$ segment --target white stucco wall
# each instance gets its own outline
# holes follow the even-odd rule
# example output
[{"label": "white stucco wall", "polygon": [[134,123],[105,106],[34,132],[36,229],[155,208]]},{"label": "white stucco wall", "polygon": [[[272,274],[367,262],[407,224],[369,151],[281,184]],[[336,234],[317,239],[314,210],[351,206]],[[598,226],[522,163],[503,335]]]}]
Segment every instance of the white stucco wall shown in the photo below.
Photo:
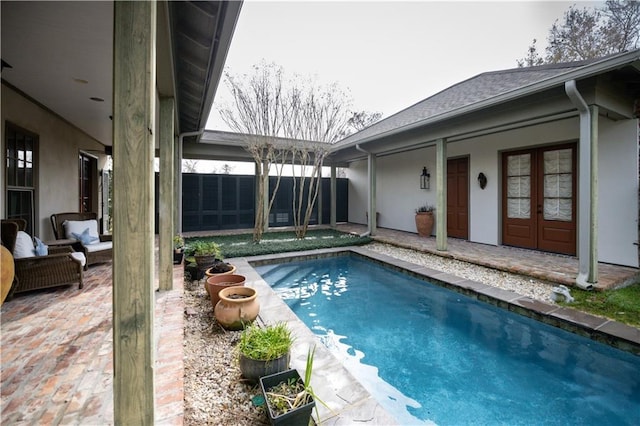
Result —
[{"label": "white stucco wall", "polygon": [[[469,241],[495,245],[501,243],[501,181],[500,170],[501,152],[514,149],[577,141],[579,137],[579,122],[577,117],[493,134],[447,144],[447,158],[467,156],[469,160]],[[638,185],[637,120],[613,121],[600,117],[600,216],[599,257],[601,261],[638,267],[637,251],[633,243],[637,238],[638,207],[637,202]],[[380,215],[378,226],[415,233],[414,209],[425,202],[435,204],[436,189],[435,146],[377,158],[377,204]],[[367,161],[351,163],[348,174],[350,183],[349,192],[349,221],[364,224],[367,201]],[[427,166],[432,176],[430,191],[420,190],[418,178],[423,166]],[[478,186],[477,177],[481,171],[488,177],[488,183],[484,191]]]},{"label": "white stucco wall", "polygon": [[638,145],[632,141],[638,141],[638,120],[632,120],[614,121],[601,117],[599,121],[599,157],[598,166],[599,170],[598,215],[598,251],[599,261],[638,267],[638,259],[637,248],[634,244],[638,239]]},{"label": "white stucco wall", "polygon": [[[2,127],[2,146],[4,150],[6,120],[39,136],[38,149],[36,153],[37,169],[37,185],[35,197],[35,234],[44,240],[54,239],[49,217],[53,213],[72,211],[78,211],[79,194],[78,181],[78,155],[81,150],[103,151],[104,147],[88,135],[6,86],[2,85],[1,117]],[[1,217],[6,217],[6,184],[3,180]],[[98,161],[98,169],[104,168],[105,156]],[[97,206],[98,194],[95,194],[95,202]],[[95,176],[97,183],[100,176]]]},{"label": "white stucco wall", "polygon": [[345,169],[346,175],[348,179],[348,190],[349,198],[348,221],[350,222],[362,224],[366,224],[367,198],[367,160],[352,163],[348,169]]}]

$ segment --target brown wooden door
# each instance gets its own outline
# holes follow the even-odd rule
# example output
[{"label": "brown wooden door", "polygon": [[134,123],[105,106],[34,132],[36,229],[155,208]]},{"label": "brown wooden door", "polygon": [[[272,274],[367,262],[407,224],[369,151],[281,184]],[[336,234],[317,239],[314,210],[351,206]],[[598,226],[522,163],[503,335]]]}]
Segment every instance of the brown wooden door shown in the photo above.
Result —
[{"label": "brown wooden door", "polygon": [[447,165],[447,236],[468,239],[468,184],[469,180],[468,171],[468,158],[461,158],[448,160]]},{"label": "brown wooden door", "polygon": [[503,176],[503,198],[502,207],[503,229],[503,244],[573,255],[576,251],[576,161],[575,144],[565,145],[504,153],[502,158]]}]

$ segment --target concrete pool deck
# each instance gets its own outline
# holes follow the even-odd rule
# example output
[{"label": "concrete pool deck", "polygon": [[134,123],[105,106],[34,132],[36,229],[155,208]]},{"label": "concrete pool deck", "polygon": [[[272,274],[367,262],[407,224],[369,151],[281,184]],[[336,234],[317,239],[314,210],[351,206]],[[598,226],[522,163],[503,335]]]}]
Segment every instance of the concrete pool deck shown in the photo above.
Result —
[{"label": "concrete pool deck", "polygon": [[264,281],[252,266],[340,255],[352,253],[392,267],[399,270],[477,299],[615,347],[640,355],[640,329],[572,309],[535,300],[510,291],[497,288],[380,254],[361,247],[350,247],[242,258],[229,260],[238,267],[238,273],[247,276],[247,285],[258,290],[261,306],[259,319],[264,323],[286,322],[296,337],[296,343],[292,351],[291,366],[304,374],[307,350],[315,345],[316,351],[312,384],[315,392],[332,410],[317,403],[322,424],[335,425],[364,423],[374,425],[399,424],[340,363],[320,342],[310,329],[304,324]]}]

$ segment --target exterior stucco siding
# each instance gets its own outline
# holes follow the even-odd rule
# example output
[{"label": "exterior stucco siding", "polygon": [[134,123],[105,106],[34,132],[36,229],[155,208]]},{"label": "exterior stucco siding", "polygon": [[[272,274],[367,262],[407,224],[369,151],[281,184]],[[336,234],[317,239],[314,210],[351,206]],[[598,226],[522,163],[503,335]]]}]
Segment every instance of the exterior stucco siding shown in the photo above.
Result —
[{"label": "exterior stucco siding", "polygon": [[[53,213],[78,210],[79,197],[78,178],[78,155],[81,150],[92,151],[103,151],[104,147],[83,132],[6,86],[2,84],[2,145],[4,150],[5,139],[4,134],[7,121],[38,135],[39,142],[35,158],[37,169],[35,200],[35,234],[44,240],[54,239],[49,217]],[[2,217],[6,216],[6,187],[3,181],[2,192]],[[100,170],[104,166],[104,156],[97,165]],[[98,192],[96,190],[94,204],[98,205]]]},{"label": "exterior stucco siding", "polygon": [[600,117],[599,124],[599,159],[598,163],[599,175],[598,183],[599,187],[598,196],[598,256],[600,261],[610,263],[638,267],[638,248],[634,244],[638,239],[638,149],[637,145],[638,137],[638,119],[615,121]]},{"label": "exterior stucco siding", "polygon": [[[487,135],[447,144],[447,158],[467,156],[469,160],[469,241],[495,245],[501,243],[501,151],[578,141],[579,137],[579,121],[576,117]],[[637,197],[638,185],[638,167],[636,142],[638,138],[637,119],[614,122],[605,118],[600,118],[599,142],[600,146],[599,163],[600,172],[599,261],[637,267],[636,233],[638,217]],[[423,203],[435,204],[435,147],[431,146],[386,156],[380,156],[377,161],[377,203],[379,215],[379,226],[415,233],[414,209]],[[367,168],[366,161],[351,163],[348,176],[350,180],[349,221],[366,224],[365,215],[367,200]],[[431,174],[431,190],[419,190],[418,176],[423,166],[427,166]],[[488,185],[483,191],[475,181],[481,171],[488,177]]]}]

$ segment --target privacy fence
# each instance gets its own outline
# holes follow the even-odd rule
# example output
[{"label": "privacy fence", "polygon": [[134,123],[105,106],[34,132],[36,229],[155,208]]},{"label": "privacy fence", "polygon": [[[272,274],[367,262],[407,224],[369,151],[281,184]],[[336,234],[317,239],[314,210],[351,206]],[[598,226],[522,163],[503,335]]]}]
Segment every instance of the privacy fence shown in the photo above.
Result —
[{"label": "privacy fence", "polygon": [[[202,174],[186,173],[182,175],[182,207],[183,211],[182,230],[186,232],[210,230],[254,228],[257,185],[253,175]],[[294,214],[293,205],[294,189],[294,177],[282,177],[269,218],[269,227],[293,226]],[[317,224],[320,213],[323,224],[329,224],[331,204],[330,178],[322,178],[321,201],[319,196],[312,213],[310,224]],[[348,218],[348,178],[336,178],[336,222],[346,222]],[[156,172],[156,233],[158,224],[158,176]],[[276,183],[276,177],[270,177],[270,189],[272,193]],[[302,204],[306,207],[306,190]]]}]

